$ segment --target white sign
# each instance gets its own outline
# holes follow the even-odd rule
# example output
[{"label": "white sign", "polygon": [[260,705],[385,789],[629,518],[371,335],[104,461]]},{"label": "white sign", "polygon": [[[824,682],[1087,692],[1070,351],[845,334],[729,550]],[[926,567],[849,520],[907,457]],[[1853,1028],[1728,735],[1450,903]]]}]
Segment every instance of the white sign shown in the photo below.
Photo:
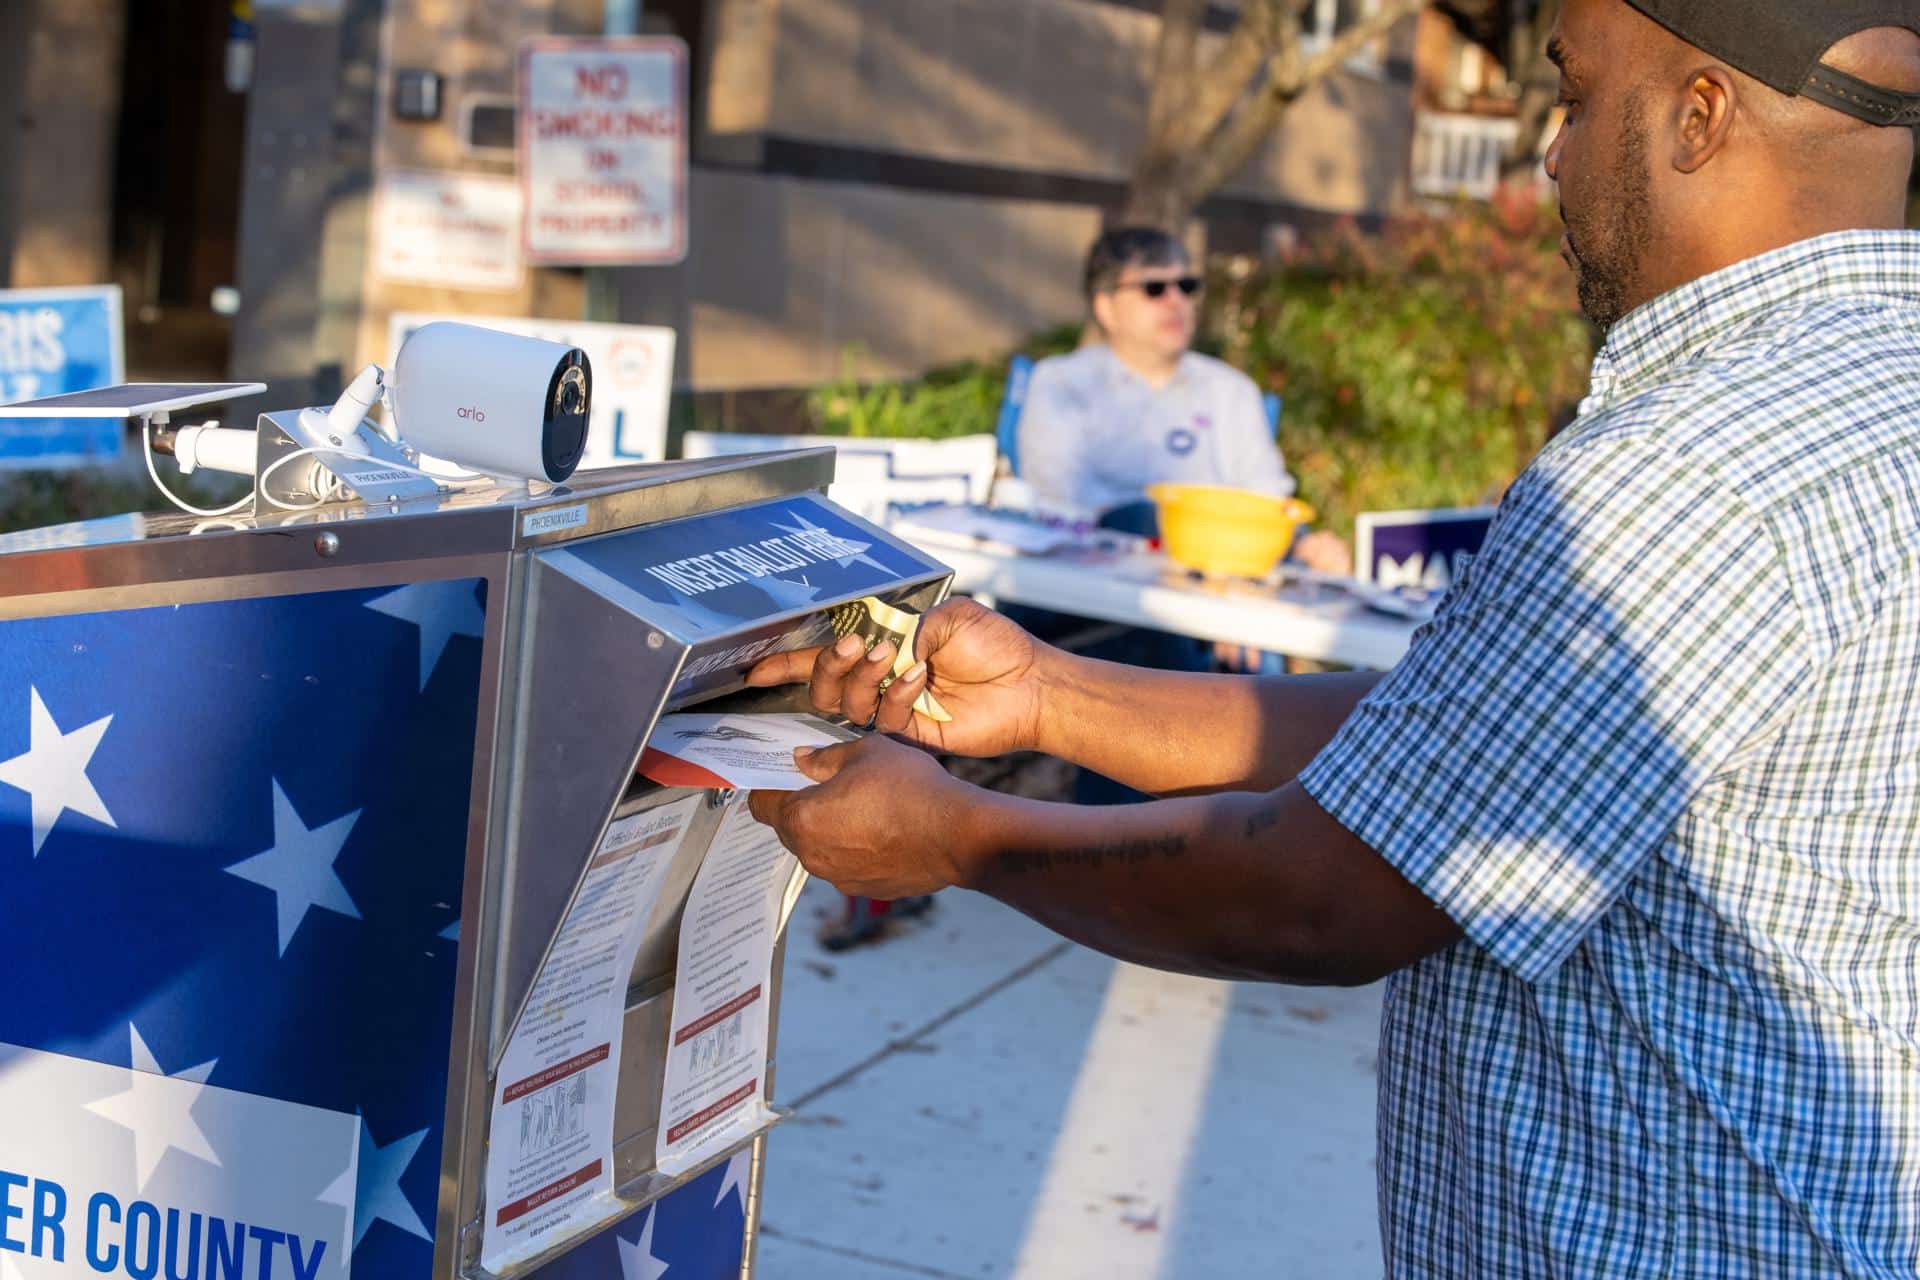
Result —
[{"label": "white sign", "polygon": [[347,1280],[354,1242],[360,1122],[356,1116],[232,1091],[204,1082],[213,1062],[163,1075],[137,1026],[130,1026],[131,1068],[0,1044],[0,1116],[5,1116],[5,1143],[0,1158],[0,1255],[0,1274],[12,1268],[27,1276],[105,1274],[141,1277],[196,1274],[288,1280]]},{"label": "white sign", "polygon": [[541,969],[499,1067],[488,1149],[482,1262],[490,1271],[500,1271],[624,1210],[613,1194],[613,1132],[628,976],[679,843],[703,800],[690,796],[612,822]]},{"label": "white sign", "polygon": [[982,434],[941,439],[865,438],[803,434],[789,435],[688,431],[683,440],[683,457],[690,459],[826,446],[837,450],[835,477],[827,496],[838,505],[878,524],[890,525],[901,509],[932,503],[974,504],[984,509],[994,481],[999,449],[994,435]]},{"label": "white sign", "polygon": [[389,317],[389,348],[395,356],[408,333],[434,321],[455,321],[579,347],[587,354],[592,373],[591,410],[587,441],[578,470],[663,461],[666,452],[667,420],[675,350],[675,333],[671,328],[547,319],[401,312]]},{"label": "white sign", "polygon": [[674,1177],[750,1137],[776,1119],[765,1101],[772,957],[789,893],[800,871],[797,859],[782,847],[774,830],[753,818],[744,795],[729,806],[697,876],[682,919],[672,1018],[656,1142],[656,1168]]},{"label": "white sign", "polygon": [[519,169],[526,199],[525,244],[529,260],[541,263],[596,264],[661,264],[678,262],[685,256],[687,237],[687,53],[683,41],[670,37],[600,39],[538,38],[523,45],[519,79],[518,137]]},{"label": "white sign", "polygon": [[377,180],[374,204],[374,269],[389,280],[457,289],[511,291],[522,286],[523,270],[520,248],[521,190],[513,178],[449,171],[385,170]]}]

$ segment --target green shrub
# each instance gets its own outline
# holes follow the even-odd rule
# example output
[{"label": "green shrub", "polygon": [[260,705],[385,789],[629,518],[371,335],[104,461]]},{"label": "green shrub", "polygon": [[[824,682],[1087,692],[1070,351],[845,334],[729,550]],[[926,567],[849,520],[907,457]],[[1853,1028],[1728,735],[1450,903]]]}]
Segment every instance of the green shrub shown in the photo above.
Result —
[{"label": "green shrub", "polygon": [[[941,438],[994,432],[1005,385],[1007,358],[985,362],[971,361],[936,370],[912,381],[862,382],[858,376],[859,348],[851,348],[842,354],[842,375],[838,380],[809,394],[808,411],[814,430],[827,434],[887,438]],[[1078,341],[1079,326],[1065,326],[1039,334],[1019,349],[1035,359],[1072,350]]]},{"label": "green shrub", "polygon": [[1556,427],[1568,420],[1584,391],[1596,335],[1578,310],[1570,273],[1558,257],[1559,219],[1530,195],[1503,194],[1493,202],[1397,220],[1375,237],[1341,226],[1266,268],[1230,263],[1215,267],[1207,325],[1221,355],[1285,400],[1279,437],[1289,468],[1327,526],[1347,533],[1358,511],[1494,502]]}]

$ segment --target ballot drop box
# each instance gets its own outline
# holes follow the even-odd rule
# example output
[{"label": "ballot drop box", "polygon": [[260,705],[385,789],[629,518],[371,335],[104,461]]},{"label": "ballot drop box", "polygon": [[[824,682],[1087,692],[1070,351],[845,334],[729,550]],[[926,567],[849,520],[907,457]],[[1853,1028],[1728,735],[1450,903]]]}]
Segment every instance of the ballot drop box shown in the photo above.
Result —
[{"label": "ballot drop box", "polygon": [[762,656],[831,640],[829,610],[865,596],[924,611],[946,590],[946,569],[826,500],[831,450],[592,472],[561,488],[469,489],[418,502],[249,517],[125,517],[0,538],[0,1278],[109,1275],[176,1280],[497,1277],[717,1280],[751,1273],[766,1128],[778,1118],[772,1080],[781,928],[800,879],[734,792],[653,786],[635,773],[654,722],[666,711],[797,709],[802,690],[746,690],[743,675]]}]

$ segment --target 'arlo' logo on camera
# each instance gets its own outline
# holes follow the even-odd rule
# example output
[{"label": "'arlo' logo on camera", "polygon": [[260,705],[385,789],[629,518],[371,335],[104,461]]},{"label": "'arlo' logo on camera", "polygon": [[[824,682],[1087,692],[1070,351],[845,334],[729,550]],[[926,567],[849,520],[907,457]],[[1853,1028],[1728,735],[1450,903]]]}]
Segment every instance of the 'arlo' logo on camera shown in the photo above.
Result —
[{"label": "'arlo' logo on camera", "polygon": [[457,416],[462,419],[467,419],[477,422],[484,422],[487,416],[479,407],[462,407],[457,410]]}]

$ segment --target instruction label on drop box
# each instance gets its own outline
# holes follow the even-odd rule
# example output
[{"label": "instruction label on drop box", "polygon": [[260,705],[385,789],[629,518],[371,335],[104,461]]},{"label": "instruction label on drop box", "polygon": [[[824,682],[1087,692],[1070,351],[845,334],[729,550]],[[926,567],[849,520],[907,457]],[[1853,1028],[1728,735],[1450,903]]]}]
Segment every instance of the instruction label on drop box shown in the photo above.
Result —
[{"label": "instruction label on drop box", "polygon": [[613,1194],[613,1126],[628,976],[674,856],[702,801],[690,796],[612,822],[547,957],[503,1057],[496,1083],[487,1164],[483,1265],[493,1271],[518,1263],[621,1210]]}]

